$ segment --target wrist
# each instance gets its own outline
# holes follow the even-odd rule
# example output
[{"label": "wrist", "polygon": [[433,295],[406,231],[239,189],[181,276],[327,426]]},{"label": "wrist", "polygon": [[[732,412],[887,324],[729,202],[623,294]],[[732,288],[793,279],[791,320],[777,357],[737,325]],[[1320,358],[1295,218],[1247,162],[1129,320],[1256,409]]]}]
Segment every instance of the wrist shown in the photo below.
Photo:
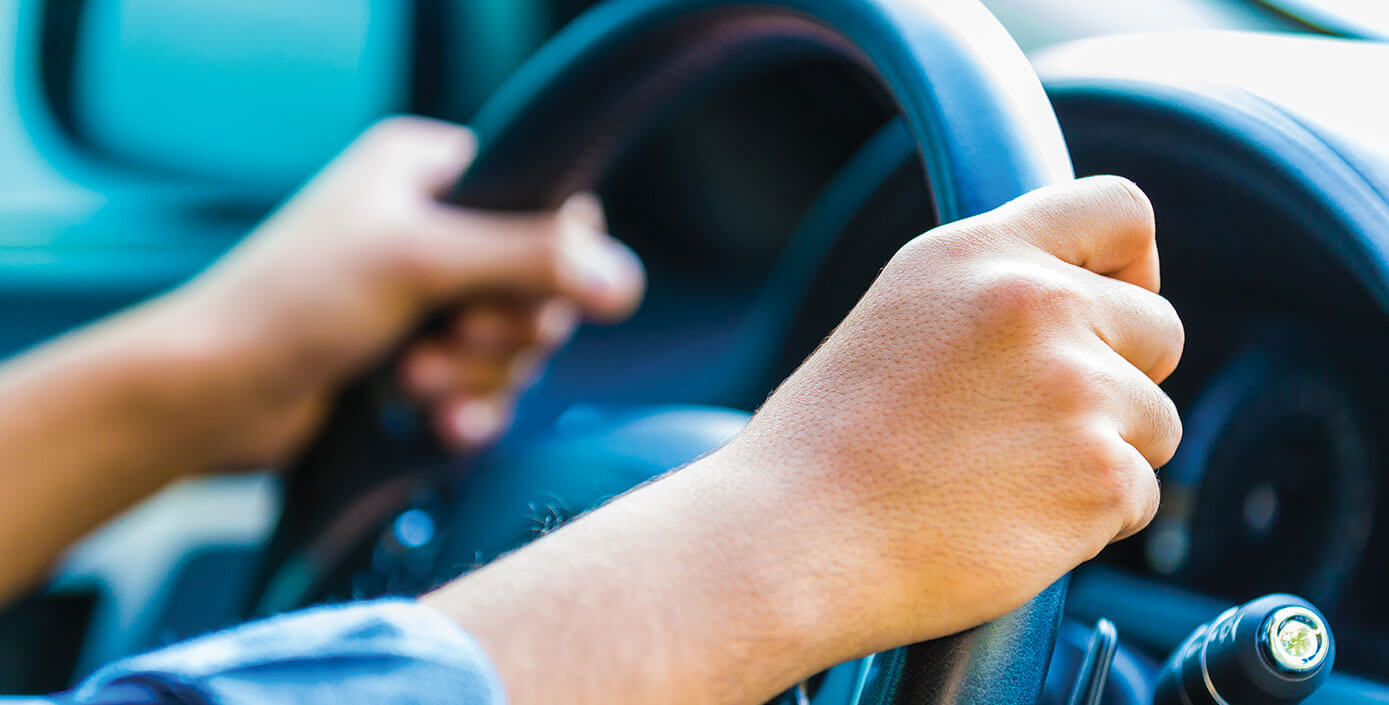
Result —
[{"label": "wrist", "polygon": [[734,660],[762,659],[767,667],[793,676],[792,682],[854,656],[849,628],[854,618],[841,606],[835,571],[825,571],[825,546],[818,544],[811,514],[803,512],[790,486],[769,467],[748,464],[733,448],[725,448],[686,468],[651,489],[665,494],[652,500],[653,511],[671,513],[669,543],[688,546],[684,560],[687,585],[697,587],[719,597],[710,600],[710,624],[726,623],[753,634],[748,653],[738,653],[736,640],[729,646]]},{"label": "wrist", "polygon": [[177,465],[177,474],[199,474],[223,468],[231,450],[240,407],[238,387],[249,379],[243,354],[226,333],[215,312],[207,310],[180,289],[132,310],[109,324],[109,330],[129,372],[130,398],[149,412],[149,422],[158,424],[161,441],[187,461]]},{"label": "wrist", "polygon": [[259,258],[242,253],[239,259],[236,254],[151,306],[164,325],[180,330],[187,356],[199,362],[208,396],[217,403],[209,418],[216,422],[216,438],[209,441],[215,457],[211,470],[278,468],[293,458],[319,425],[340,383],[357,369],[371,364],[360,338],[371,336],[374,323],[367,319],[345,323],[317,307],[324,297],[347,296],[344,292],[306,292],[295,279],[278,276],[240,260]]},{"label": "wrist", "polygon": [[248,321],[201,282],[195,282],[131,310],[111,326],[125,357],[129,359],[141,386],[132,393],[165,416],[162,437],[189,462],[179,464],[187,474],[265,467],[272,457],[265,437],[275,435],[275,428],[287,426],[282,409],[293,404],[281,365],[273,364],[274,342],[265,339],[264,328]]},{"label": "wrist", "polygon": [[757,467],[741,466],[737,457],[720,451],[673,475],[627,495],[534,544],[423,598],[472,633],[492,656],[515,703],[550,702],[562,697],[570,702],[658,702],[678,699],[702,702],[763,702],[801,679],[861,653],[856,614],[842,607],[835,588],[841,578],[817,559],[818,548],[803,529],[806,517],[787,511],[781,477]]},{"label": "wrist", "polygon": [[769,610],[782,631],[800,643],[802,664],[814,664],[813,672],[885,648],[884,604],[903,591],[890,579],[895,558],[876,549],[884,543],[873,536],[875,522],[844,497],[843,487],[826,481],[821,461],[812,455],[791,452],[767,453],[740,438],[690,469],[716,476],[713,483],[724,487],[722,497],[710,510],[726,514],[732,531],[744,537],[748,570],[756,572],[766,600],[776,607]]},{"label": "wrist", "polygon": [[[795,515],[798,524],[779,533],[794,536],[804,554],[787,565],[809,572],[809,578],[785,581],[814,590],[828,630],[837,641],[829,647],[839,661],[950,635],[1002,615],[996,605],[1014,608],[1036,593],[1015,590],[1005,574],[990,573],[991,565],[977,563],[978,556],[957,550],[967,526],[950,522],[951,502],[960,502],[958,491],[941,481],[912,495],[903,491],[902,474],[931,479],[921,468],[932,454],[929,445],[917,445],[918,465],[900,467],[871,447],[868,435],[845,442],[843,433],[794,437],[783,432],[796,426],[766,415],[774,399],[721,454],[737,457],[731,465],[779,478],[781,507],[768,507],[767,518]],[[836,434],[842,442],[824,442]]]}]

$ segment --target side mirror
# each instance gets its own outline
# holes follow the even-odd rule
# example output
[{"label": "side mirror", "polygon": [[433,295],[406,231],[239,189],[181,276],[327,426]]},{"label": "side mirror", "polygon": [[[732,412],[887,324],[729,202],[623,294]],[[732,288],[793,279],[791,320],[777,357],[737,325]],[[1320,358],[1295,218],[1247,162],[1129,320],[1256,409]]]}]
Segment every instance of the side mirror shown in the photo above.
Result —
[{"label": "side mirror", "polygon": [[195,177],[252,184],[288,185],[300,180],[381,115],[409,108],[414,44],[415,4],[393,0],[338,0],[309,3],[257,0],[46,0],[40,66],[54,118],[78,145],[122,166]]}]

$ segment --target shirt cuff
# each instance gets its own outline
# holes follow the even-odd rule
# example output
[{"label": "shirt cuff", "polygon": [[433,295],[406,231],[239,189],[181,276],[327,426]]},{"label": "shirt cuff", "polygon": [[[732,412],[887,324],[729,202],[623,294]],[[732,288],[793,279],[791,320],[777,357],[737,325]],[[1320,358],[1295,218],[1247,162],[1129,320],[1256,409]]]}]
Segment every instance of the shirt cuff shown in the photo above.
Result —
[{"label": "shirt cuff", "polygon": [[138,683],[158,693],[162,702],[231,705],[401,704],[406,705],[505,705],[505,696],[499,677],[485,653],[475,640],[442,614],[408,599],[392,599],[316,608],[256,622],[121,661],[99,670],[70,694],[76,703],[99,703],[102,691],[116,685]]}]

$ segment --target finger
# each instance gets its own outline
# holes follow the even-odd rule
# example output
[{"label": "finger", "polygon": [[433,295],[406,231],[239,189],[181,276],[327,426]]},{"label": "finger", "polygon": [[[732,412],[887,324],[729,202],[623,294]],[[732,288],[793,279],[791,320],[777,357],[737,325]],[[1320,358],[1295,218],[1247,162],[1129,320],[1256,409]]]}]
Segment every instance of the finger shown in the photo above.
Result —
[{"label": "finger", "polygon": [[534,369],[533,356],[519,353],[500,354],[460,348],[436,339],[429,339],[415,344],[405,355],[401,365],[402,386],[406,393],[417,401],[430,402],[461,393],[480,394],[520,385]]},{"label": "finger", "polygon": [[1169,301],[1156,293],[1130,284],[1085,271],[1074,270],[1081,280],[1077,285],[1090,292],[1096,299],[1089,309],[1096,334],[1112,349],[1155,382],[1162,382],[1174,371],[1182,356],[1185,337],[1182,321]]},{"label": "finger", "polygon": [[511,353],[530,347],[556,349],[571,337],[578,324],[578,311],[570,301],[558,298],[542,299],[507,297],[494,297],[487,300],[467,305],[455,314],[449,326],[453,340],[461,347],[496,353]]},{"label": "finger", "polygon": [[1130,444],[1116,441],[1117,450],[1116,457],[1125,469],[1120,471],[1130,484],[1124,495],[1126,502],[1125,518],[1111,542],[1120,541],[1137,533],[1147,526],[1156,515],[1161,499],[1160,487],[1156,475],[1148,466],[1148,461]]},{"label": "finger", "polygon": [[460,347],[500,354],[508,354],[535,342],[531,339],[536,303],[496,299],[490,301],[466,305],[455,314],[449,328],[450,339]]},{"label": "finger", "polygon": [[474,397],[461,396],[448,399],[437,404],[433,409],[432,418],[436,434],[444,445],[458,451],[476,450],[495,442],[511,425],[514,412],[513,399],[508,393]]},{"label": "finger", "polygon": [[1160,286],[1159,263],[1155,240],[1155,222],[1151,204],[1144,193],[1129,180],[1114,176],[1096,176],[1038,189],[975,219],[959,222],[964,227],[976,226],[991,235],[1003,230],[1071,264],[1157,292]]},{"label": "finger", "polygon": [[571,198],[557,213],[508,215],[458,208],[432,202],[450,188],[475,155],[476,141],[472,132],[459,125],[420,117],[402,116],[385,119],[365,131],[331,167],[338,171],[359,174],[365,161],[378,182],[393,186],[376,195],[382,200],[401,199],[400,211],[411,213],[412,228],[423,231],[428,242],[419,251],[420,269],[433,275],[440,289],[455,292],[513,288],[575,297],[589,316],[603,321],[624,318],[636,306],[644,289],[644,273],[637,258],[627,248],[600,231],[605,219],[596,196],[585,193]]},{"label": "finger", "polygon": [[560,296],[573,300],[585,316],[599,320],[616,320],[626,317],[638,304],[645,288],[645,275],[639,259],[620,242],[583,224],[582,217],[567,206],[554,214],[530,215],[503,215],[442,206],[430,210],[421,226],[426,242],[420,264],[440,296],[456,296],[479,291],[503,291],[542,296]]},{"label": "finger", "polygon": [[446,192],[469,165],[476,151],[476,137],[468,128],[448,122],[415,116],[395,116],[381,120],[369,128],[350,145],[338,162],[356,164],[366,161],[381,183],[402,184],[422,195],[434,198]]},{"label": "finger", "polygon": [[591,229],[601,232],[607,232],[609,229],[604,209],[601,201],[597,194],[592,192],[579,192],[570,197],[569,204],[575,217],[582,223]]},{"label": "finger", "polygon": [[1143,456],[1149,470],[1157,469],[1171,460],[1182,438],[1183,428],[1177,407],[1168,395],[1153,381],[1141,375],[1132,367],[1119,360],[1115,360],[1117,382],[1112,385],[1113,412],[1119,421],[1119,434]]},{"label": "finger", "polygon": [[579,311],[571,301],[563,299],[553,299],[544,303],[538,313],[534,324],[536,343],[549,350],[554,350],[565,344],[573,337],[579,322]]}]

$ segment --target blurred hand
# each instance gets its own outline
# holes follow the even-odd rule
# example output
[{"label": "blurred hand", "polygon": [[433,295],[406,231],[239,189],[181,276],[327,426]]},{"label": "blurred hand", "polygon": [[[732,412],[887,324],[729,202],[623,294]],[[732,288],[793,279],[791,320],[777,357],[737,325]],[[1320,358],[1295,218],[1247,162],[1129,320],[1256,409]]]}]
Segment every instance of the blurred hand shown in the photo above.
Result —
[{"label": "blurred hand", "polygon": [[436,200],[470,163],[475,145],[470,132],[458,126],[417,118],[391,118],[370,129],[229,255],[175,296],[236,370],[242,387],[230,396],[223,419],[235,466],[285,462],[308,440],[344,383],[382,362],[433,313],[447,312],[445,326],[401,352],[399,378],[403,389],[428,410],[441,440],[459,451],[489,443],[508,426],[515,400],[582,318],[611,322],[627,316],[639,302],[645,282],[641,264],[627,248],[603,233],[602,208],[592,196],[577,196],[556,213],[492,214],[445,205]]}]

